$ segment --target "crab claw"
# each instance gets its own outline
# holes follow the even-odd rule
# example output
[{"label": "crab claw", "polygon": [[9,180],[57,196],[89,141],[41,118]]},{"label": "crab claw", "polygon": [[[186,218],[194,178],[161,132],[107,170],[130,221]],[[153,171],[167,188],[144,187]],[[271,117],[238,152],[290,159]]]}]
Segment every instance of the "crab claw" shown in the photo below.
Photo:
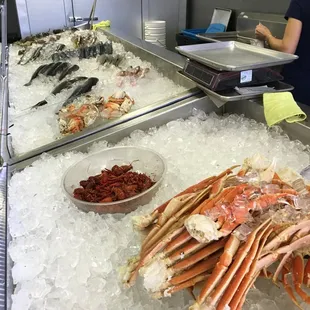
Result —
[{"label": "crab claw", "polygon": [[221,236],[221,235],[218,230],[217,224],[213,221],[207,216],[198,214],[194,214],[189,217],[185,222],[185,226],[189,234],[200,243],[208,243],[214,240],[218,240]]},{"label": "crab claw", "polygon": [[133,216],[132,219],[133,225],[136,230],[143,230],[151,225],[158,217],[159,212],[156,210],[150,214],[138,216]]},{"label": "crab claw", "polygon": [[139,263],[140,257],[139,255],[129,258],[126,265],[119,268],[119,274],[121,278],[122,282],[125,286],[126,287],[128,287],[129,280],[132,273],[136,268]]}]

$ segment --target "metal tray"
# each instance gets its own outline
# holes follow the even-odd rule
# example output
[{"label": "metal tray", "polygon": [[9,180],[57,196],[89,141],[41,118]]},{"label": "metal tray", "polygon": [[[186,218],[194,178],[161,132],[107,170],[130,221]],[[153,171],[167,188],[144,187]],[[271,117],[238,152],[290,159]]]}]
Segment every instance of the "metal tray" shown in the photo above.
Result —
[{"label": "metal tray", "polygon": [[276,66],[290,63],[299,58],[297,56],[275,51],[257,47],[233,41],[228,42],[210,43],[193,45],[181,46],[176,47],[176,50],[181,54],[189,58],[197,61],[218,71],[239,71],[255,69],[259,68]]},{"label": "metal tray", "polygon": [[[230,102],[244,100],[259,98],[263,97],[263,94],[251,94],[241,95],[236,91],[232,89],[230,90],[215,92],[201,85],[197,84],[197,88],[198,87],[207,94],[217,99],[226,103],[226,102]],[[283,82],[277,81],[279,82],[268,83],[267,86],[275,88],[273,92],[271,93],[287,92],[291,92],[294,88],[294,87],[290,85]]]},{"label": "metal tray", "polygon": [[225,25],[226,30],[227,28],[231,17],[232,11],[231,9],[217,8],[215,8],[213,14],[211,21],[211,24],[217,23],[221,23],[221,24]]},{"label": "metal tray", "polygon": [[246,44],[257,46],[259,46],[260,42],[262,42],[257,39],[240,35],[238,32],[227,32],[223,33],[217,33],[211,34],[205,33],[197,34],[196,37],[203,41],[215,43],[213,42],[219,42],[234,41]]}]

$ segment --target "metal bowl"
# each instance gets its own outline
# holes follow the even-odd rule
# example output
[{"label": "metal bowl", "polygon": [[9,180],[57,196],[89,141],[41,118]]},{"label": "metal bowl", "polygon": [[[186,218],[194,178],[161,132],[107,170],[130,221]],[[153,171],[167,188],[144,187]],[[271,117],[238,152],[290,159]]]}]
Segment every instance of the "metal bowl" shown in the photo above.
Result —
[{"label": "metal bowl", "polygon": [[[85,212],[93,212],[101,214],[114,213],[128,213],[133,211],[142,205],[149,203],[158,189],[166,173],[166,163],[162,156],[150,149],[130,146],[131,147],[120,147],[110,148],[91,155],[71,166],[65,173],[62,182],[63,189],[67,197],[75,204],[77,208]],[[87,202],[74,198],[73,193],[74,189],[80,187],[79,181],[88,179],[88,177],[96,175],[106,168],[110,169],[115,165],[127,165],[132,163],[133,171],[143,173],[150,177],[156,183],[149,189],[133,197],[126,199],[109,203],[93,203]]]}]

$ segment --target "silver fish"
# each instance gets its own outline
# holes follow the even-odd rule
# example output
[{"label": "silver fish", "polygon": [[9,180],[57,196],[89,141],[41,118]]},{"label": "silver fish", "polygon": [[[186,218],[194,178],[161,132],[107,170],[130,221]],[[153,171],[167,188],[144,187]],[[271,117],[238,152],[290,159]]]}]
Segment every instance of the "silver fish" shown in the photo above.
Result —
[{"label": "silver fish", "polygon": [[32,60],[36,59],[40,54],[41,50],[42,50],[43,46],[42,46],[35,48],[31,47],[26,50],[19,61],[18,64],[24,65],[31,61]]}]

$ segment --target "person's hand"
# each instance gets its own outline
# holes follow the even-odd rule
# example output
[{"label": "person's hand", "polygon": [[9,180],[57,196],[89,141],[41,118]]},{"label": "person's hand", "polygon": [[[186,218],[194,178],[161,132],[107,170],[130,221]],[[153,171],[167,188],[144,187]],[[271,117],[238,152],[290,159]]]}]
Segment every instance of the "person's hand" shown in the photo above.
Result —
[{"label": "person's hand", "polygon": [[268,28],[261,24],[259,24],[256,28],[255,33],[257,38],[261,40],[268,40],[272,35],[272,34]]}]

